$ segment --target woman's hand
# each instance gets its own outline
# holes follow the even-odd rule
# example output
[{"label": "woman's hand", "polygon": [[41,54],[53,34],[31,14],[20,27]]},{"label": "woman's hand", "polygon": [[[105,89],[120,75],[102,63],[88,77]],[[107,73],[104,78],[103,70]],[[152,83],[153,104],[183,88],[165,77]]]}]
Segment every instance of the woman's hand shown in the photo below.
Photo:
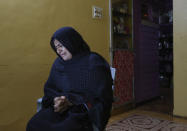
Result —
[{"label": "woman's hand", "polygon": [[61,96],[59,97],[55,97],[54,100],[54,112],[60,112],[61,113],[68,109],[70,105],[71,107],[72,103],[71,103],[67,100],[65,96]]}]

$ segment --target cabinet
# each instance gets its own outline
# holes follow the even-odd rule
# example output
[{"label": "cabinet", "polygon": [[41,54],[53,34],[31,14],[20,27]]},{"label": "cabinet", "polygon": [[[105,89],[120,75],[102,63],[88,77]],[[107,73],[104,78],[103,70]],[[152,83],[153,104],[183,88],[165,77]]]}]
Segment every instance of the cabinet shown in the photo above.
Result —
[{"label": "cabinet", "polygon": [[113,1],[112,4],[112,25],[113,31],[112,35],[113,39],[113,45],[112,47],[113,51],[118,50],[124,49],[128,50],[132,50],[133,47],[132,42],[132,0],[122,0],[120,1]]},{"label": "cabinet", "polygon": [[133,17],[132,10],[132,4],[133,0],[113,0],[112,3],[112,44],[111,48],[112,54],[112,66],[116,68],[116,73],[115,84],[114,82],[115,87],[114,94],[116,99],[114,103],[114,108],[122,106],[133,102],[133,88],[134,62],[133,64],[134,59],[133,46],[133,38],[132,19],[132,15]]},{"label": "cabinet", "polygon": [[136,56],[135,59],[135,75],[134,90],[135,100],[136,104],[138,104],[149,100],[159,96],[160,92],[159,91],[159,55],[158,51],[159,31],[159,25],[158,20],[159,16],[158,11],[158,1],[152,0],[135,0],[134,12],[134,31],[135,35],[134,36]]}]

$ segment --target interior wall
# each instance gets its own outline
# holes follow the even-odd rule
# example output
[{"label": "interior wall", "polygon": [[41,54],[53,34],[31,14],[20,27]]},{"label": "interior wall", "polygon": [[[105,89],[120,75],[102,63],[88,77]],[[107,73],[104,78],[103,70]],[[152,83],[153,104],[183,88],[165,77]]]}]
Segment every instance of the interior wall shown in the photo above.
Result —
[{"label": "interior wall", "polygon": [[186,102],[187,98],[186,92],[187,94],[187,79],[186,81],[187,75],[187,50],[186,52],[187,46],[186,42],[187,40],[187,36],[186,38],[187,32],[187,25],[186,27],[187,19],[187,15],[186,17],[187,11],[187,1],[185,0],[173,0],[174,16],[174,59],[174,115],[187,117],[187,106]]},{"label": "interior wall", "polygon": [[[0,111],[0,131],[25,131],[26,124],[31,117],[36,111],[36,100],[43,95],[43,86],[48,76],[51,65],[56,56],[49,44],[50,38],[54,31],[59,28],[65,26],[72,26],[79,31],[90,46],[92,50],[99,53],[109,61],[109,30],[108,1],[94,0],[90,1],[86,0],[30,0],[0,0],[0,17],[1,21],[0,28],[0,38],[1,42],[0,61],[0,104],[1,102]],[[92,4],[103,8],[103,18],[99,20],[92,19]]]}]

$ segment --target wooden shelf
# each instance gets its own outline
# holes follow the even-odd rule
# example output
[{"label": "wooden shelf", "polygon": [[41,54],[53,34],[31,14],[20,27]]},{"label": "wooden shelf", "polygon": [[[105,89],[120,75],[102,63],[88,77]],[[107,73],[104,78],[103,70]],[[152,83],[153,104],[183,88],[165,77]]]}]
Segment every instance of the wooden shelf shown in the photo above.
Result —
[{"label": "wooden shelf", "polygon": [[132,4],[133,6],[132,0],[113,0],[112,5],[112,30],[113,28],[112,37],[112,49],[110,50],[113,57],[115,51],[120,51],[118,50],[133,52],[133,32],[133,27],[132,29],[133,24],[132,21],[133,23],[132,15],[133,17]]},{"label": "wooden shelf", "polygon": [[131,17],[133,15],[125,13],[124,13],[117,11],[113,10],[115,11],[112,11],[113,15],[114,16],[127,17]]},{"label": "wooden shelf", "polygon": [[133,35],[129,34],[117,33],[114,32],[114,36],[125,37],[131,37]]},{"label": "wooden shelf", "polygon": [[173,23],[167,23],[163,24],[158,24],[162,27],[163,26],[167,26],[172,27],[173,25]]},{"label": "wooden shelf", "polygon": [[128,51],[133,52],[133,49],[129,49],[121,48],[113,48],[112,52],[113,51],[119,51],[117,50],[124,51]]},{"label": "wooden shelf", "polygon": [[150,27],[159,28],[159,24],[154,23],[148,20],[142,19],[141,22],[142,25],[145,25]]}]

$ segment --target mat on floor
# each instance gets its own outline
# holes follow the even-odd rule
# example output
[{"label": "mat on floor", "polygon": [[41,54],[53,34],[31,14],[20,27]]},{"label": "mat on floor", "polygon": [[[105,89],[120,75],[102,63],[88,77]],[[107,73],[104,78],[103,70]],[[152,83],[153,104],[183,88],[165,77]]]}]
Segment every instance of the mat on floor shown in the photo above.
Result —
[{"label": "mat on floor", "polygon": [[149,116],[143,115],[132,115],[130,116],[107,126],[106,131],[187,131],[187,125],[183,124],[181,124],[166,120],[154,118]]}]

